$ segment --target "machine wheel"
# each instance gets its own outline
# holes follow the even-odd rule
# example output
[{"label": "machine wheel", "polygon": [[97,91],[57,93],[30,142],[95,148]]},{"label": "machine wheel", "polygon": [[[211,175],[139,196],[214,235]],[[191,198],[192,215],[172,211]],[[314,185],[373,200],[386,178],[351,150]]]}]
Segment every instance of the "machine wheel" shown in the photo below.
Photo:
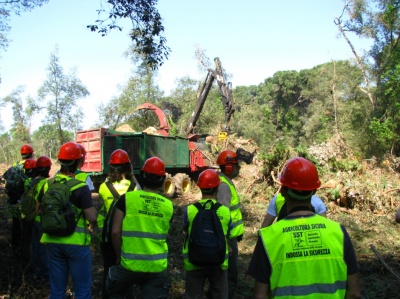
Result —
[{"label": "machine wheel", "polygon": [[191,180],[189,176],[187,174],[183,173],[177,173],[173,178],[175,183],[177,195],[185,195],[189,193],[190,193],[191,187]]},{"label": "machine wheel", "polygon": [[164,183],[163,188],[165,197],[171,198],[175,195],[176,187],[174,179],[172,178],[170,174],[167,174]]}]

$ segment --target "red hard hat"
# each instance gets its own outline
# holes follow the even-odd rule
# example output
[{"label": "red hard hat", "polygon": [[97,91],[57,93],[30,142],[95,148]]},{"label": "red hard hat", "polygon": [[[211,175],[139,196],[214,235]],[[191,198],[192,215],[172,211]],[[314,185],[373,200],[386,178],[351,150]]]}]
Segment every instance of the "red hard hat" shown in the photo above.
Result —
[{"label": "red hard hat", "polygon": [[319,178],[317,169],[313,163],[306,159],[301,157],[295,157],[288,161],[279,177],[281,184],[289,188],[294,190],[305,191],[312,191],[318,189],[321,185]]},{"label": "red hard hat", "polygon": [[20,150],[20,154],[22,155],[26,155],[31,154],[34,152],[33,147],[28,144],[26,144],[22,146]]},{"label": "red hard hat", "polygon": [[79,147],[82,155],[85,156],[86,155],[86,151],[85,147],[81,144],[77,143],[77,144]]},{"label": "red hard hat", "polygon": [[221,181],[216,171],[211,169],[207,169],[200,173],[200,174],[197,181],[197,186],[200,188],[205,189],[209,189],[214,188],[220,185]]},{"label": "red hard hat", "polygon": [[131,162],[127,152],[121,149],[117,149],[112,153],[110,157],[109,164],[122,164],[129,163]]},{"label": "red hard hat", "polygon": [[147,159],[141,169],[142,171],[153,174],[163,176],[165,175],[165,165],[163,161],[160,158],[156,157],[152,157],[148,159]]},{"label": "red hard hat", "polygon": [[82,158],[83,156],[81,152],[80,148],[77,143],[72,142],[68,142],[64,144],[60,147],[60,148],[58,156],[58,159],[63,160],[77,160]]},{"label": "red hard hat", "polygon": [[34,159],[26,159],[24,163],[24,169],[26,169],[27,170],[36,168],[36,160]]},{"label": "red hard hat", "polygon": [[51,166],[52,164],[51,160],[46,156],[40,156],[36,161],[36,167],[38,168],[42,168]]},{"label": "red hard hat", "polygon": [[217,164],[220,165],[232,164],[236,164],[238,163],[237,158],[237,154],[234,152],[230,150],[223,150],[219,155],[217,159]]}]

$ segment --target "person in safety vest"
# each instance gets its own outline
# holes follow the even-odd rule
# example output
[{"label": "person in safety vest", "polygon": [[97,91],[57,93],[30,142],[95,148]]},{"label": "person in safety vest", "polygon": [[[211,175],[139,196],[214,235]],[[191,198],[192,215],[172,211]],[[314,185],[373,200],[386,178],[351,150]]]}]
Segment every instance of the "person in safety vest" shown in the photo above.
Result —
[{"label": "person in safety vest", "polygon": [[84,182],[87,184],[91,192],[95,191],[95,188],[90,176],[85,172],[83,171],[81,171],[81,167],[84,165],[87,152],[84,146],[78,143],[77,144],[79,147],[82,155],[83,155],[79,162],[78,167],[75,173],[75,178]]},{"label": "person in safety vest", "polygon": [[32,270],[33,278],[39,283],[48,283],[49,276],[48,275],[48,263],[47,259],[46,246],[40,243],[40,240],[43,234],[42,226],[40,220],[40,206],[41,200],[48,187],[47,180],[52,165],[52,161],[46,156],[40,156],[36,161],[36,169],[37,175],[40,179],[37,183],[35,187],[36,212],[37,216],[36,216],[33,224],[32,237]]},{"label": "person in safety vest", "polygon": [[134,175],[130,159],[127,152],[121,149],[117,149],[111,154],[109,162],[109,173],[105,182],[100,185],[99,191],[99,195],[103,202],[103,204],[99,212],[97,221],[99,227],[102,231],[102,236],[100,245],[103,258],[103,274],[102,299],[108,299],[109,297],[106,290],[106,280],[108,271],[110,267],[116,265],[116,261],[117,257],[112,244],[111,237],[113,218],[116,203],[119,198],[128,191],[136,190],[136,185],[134,181]]},{"label": "person in safety vest", "polygon": [[[90,248],[91,238],[90,232],[97,229],[97,212],[93,205],[91,193],[88,186],[82,182],[71,188],[70,199],[78,220],[77,226],[72,234],[67,236],[58,236],[46,233],[43,233],[41,240],[46,246],[49,270],[50,294],[50,298],[64,298],[67,289],[68,281],[68,275],[71,275],[73,283],[73,288],[76,298],[80,298],[91,299],[92,271],[92,256]],[[61,146],[58,155],[58,161],[61,166],[60,171],[54,177],[54,182],[61,182],[71,180],[75,175],[80,160],[83,156],[79,147],[75,142],[67,142]],[[49,190],[52,184],[52,179],[49,183]],[[89,228],[86,222],[90,223]]]},{"label": "person in safety vest", "polygon": [[[284,218],[288,215],[287,204],[282,194],[280,192],[274,196],[271,200],[269,205],[266,211],[266,214],[260,228],[270,226],[277,217],[277,222],[278,221]],[[326,218],[326,207],[322,200],[317,196],[314,193],[311,198],[311,205],[312,211]]]},{"label": "person in safety vest", "polygon": [[20,168],[23,174],[23,179],[27,178],[24,172],[23,166],[26,159],[34,158],[34,150],[32,146],[28,144],[24,144],[20,149],[21,160],[15,163],[4,173],[3,178],[7,181],[6,186],[6,192],[8,196],[7,204],[10,215],[12,215],[11,241],[11,247],[14,254],[18,256],[21,254],[21,240],[22,230],[21,217],[18,202],[20,198],[24,191],[22,187],[21,190],[8,190],[7,185],[8,187],[10,178],[8,174],[12,172],[12,168]]},{"label": "person in safety vest", "polygon": [[238,242],[242,241],[244,230],[244,224],[242,216],[240,200],[232,180],[239,175],[240,169],[240,165],[236,153],[230,150],[224,150],[217,156],[217,164],[219,165],[220,169],[219,175],[221,180],[221,184],[218,189],[217,197],[217,201],[230,209],[233,226],[228,242],[231,251],[229,256],[228,275],[228,297],[229,299],[233,298],[236,287],[238,283]]},{"label": "person in safety vest", "polygon": [[[229,209],[225,205],[220,205],[216,211],[218,217],[221,223],[224,235],[226,249],[225,254],[225,258],[220,265],[206,266],[196,265],[190,262],[189,254],[189,241],[194,219],[199,211],[195,204],[191,204],[184,209],[183,222],[183,227],[187,237],[186,237],[183,249],[184,264],[184,268],[186,272],[185,289],[185,299],[198,298],[203,298],[205,284],[207,279],[209,283],[209,288],[208,295],[213,298],[228,299],[228,281],[227,274],[229,250],[228,241],[228,236],[232,228],[232,223]],[[209,201],[211,200],[215,205],[218,187],[220,186],[221,181],[216,170],[208,169],[199,174],[197,185],[200,189],[203,197],[198,202],[206,209],[210,209]]]},{"label": "person in safety vest", "polygon": [[143,190],[130,191],[121,196],[116,205],[112,230],[112,241],[117,257],[116,266],[110,267],[107,279],[107,290],[110,298],[124,298],[133,284],[141,285],[142,298],[146,299],[159,298],[167,298],[167,291],[166,284],[168,260],[168,246],[166,241],[173,215],[173,205],[170,200],[159,194],[164,182],[166,175],[164,162],[159,157],[152,157],[146,160],[141,170],[141,179]]},{"label": "person in safety vest", "polygon": [[[21,211],[21,226],[22,230],[21,239],[21,256],[23,260],[27,263],[30,261],[31,257],[32,233],[33,225],[34,220],[29,220],[25,219],[25,215]],[[24,182],[24,189],[27,190],[32,180],[37,176],[36,167],[36,160],[32,158],[29,158],[25,160],[23,168],[27,178]]]},{"label": "person in safety vest", "polygon": [[254,298],[325,298],[360,298],[360,283],[359,270],[351,240],[345,228],[340,224],[312,212],[311,205],[311,198],[314,193],[321,185],[316,167],[312,162],[300,157],[295,157],[288,161],[279,177],[282,186],[281,192],[287,202],[288,216],[272,225],[259,230],[259,237],[253,253],[247,273],[255,279],[254,289]]}]

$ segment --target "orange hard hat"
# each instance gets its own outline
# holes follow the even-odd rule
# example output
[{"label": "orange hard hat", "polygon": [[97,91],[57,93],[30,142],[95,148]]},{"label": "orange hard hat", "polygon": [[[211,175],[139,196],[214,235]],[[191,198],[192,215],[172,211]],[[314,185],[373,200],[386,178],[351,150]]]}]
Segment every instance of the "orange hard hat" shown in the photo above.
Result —
[{"label": "orange hard hat", "polygon": [[234,152],[230,150],[224,150],[218,155],[217,162],[218,165],[235,164],[237,164],[238,163],[237,158],[237,154]]},{"label": "orange hard hat", "polygon": [[121,149],[117,149],[112,153],[110,157],[109,164],[122,164],[129,163],[131,162],[127,152]]},{"label": "orange hard hat", "polygon": [[207,169],[200,173],[200,174],[197,181],[197,186],[200,188],[205,189],[209,189],[214,188],[220,185],[221,181],[216,171],[211,169]]},{"label": "orange hard hat", "polygon": [[285,165],[282,172],[279,177],[281,184],[291,189],[301,191],[312,191],[318,189],[321,185],[319,178],[317,169],[315,165],[310,161],[304,158],[300,157],[296,157],[289,160]]},{"label": "orange hard hat", "polygon": [[152,157],[148,159],[147,159],[144,164],[141,170],[147,173],[163,176],[165,175],[165,165],[163,161],[160,158],[156,157]]},{"label": "orange hard hat", "polygon": [[27,144],[26,144],[22,146],[20,150],[20,154],[23,155],[25,155],[32,154],[34,151],[31,145]]},{"label": "orange hard hat", "polygon": [[36,160],[34,159],[26,159],[24,163],[24,164],[23,168],[27,170],[36,168]]},{"label": "orange hard hat", "polygon": [[80,148],[77,143],[71,142],[67,142],[61,146],[59,151],[58,158],[60,160],[77,160],[82,158],[84,156],[83,155]]},{"label": "orange hard hat", "polygon": [[52,164],[51,160],[46,156],[40,156],[36,161],[36,167],[38,168],[42,168],[51,166]]}]

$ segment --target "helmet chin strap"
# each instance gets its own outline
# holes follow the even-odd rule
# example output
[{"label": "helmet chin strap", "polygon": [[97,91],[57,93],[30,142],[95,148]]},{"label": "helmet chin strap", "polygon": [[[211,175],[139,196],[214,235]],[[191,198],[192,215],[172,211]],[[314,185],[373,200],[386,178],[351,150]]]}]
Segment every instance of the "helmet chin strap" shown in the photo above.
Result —
[{"label": "helmet chin strap", "polygon": [[303,200],[309,200],[313,194],[313,191],[310,191],[310,193],[305,195],[300,194],[296,193],[291,189],[289,189],[288,188],[287,193],[291,198],[302,201]]}]

